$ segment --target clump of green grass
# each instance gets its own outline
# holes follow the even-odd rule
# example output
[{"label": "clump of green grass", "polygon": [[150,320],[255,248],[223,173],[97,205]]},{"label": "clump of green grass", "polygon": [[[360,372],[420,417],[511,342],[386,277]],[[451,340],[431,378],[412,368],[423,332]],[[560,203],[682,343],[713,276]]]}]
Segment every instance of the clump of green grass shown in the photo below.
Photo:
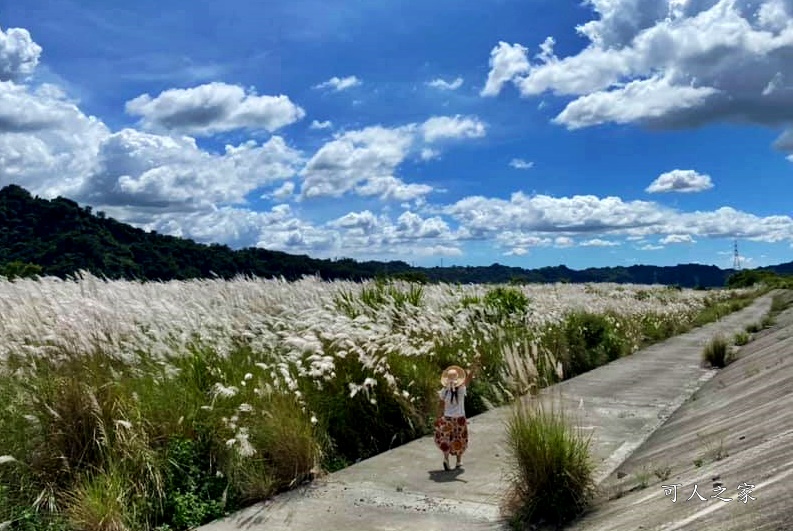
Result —
[{"label": "clump of green grass", "polygon": [[724,337],[720,334],[713,337],[703,349],[703,361],[712,367],[721,368],[725,367],[730,361],[730,355],[728,343]]},{"label": "clump of green grass", "polygon": [[740,332],[736,333],[733,339],[733,343],[738,346],[746,345],[750,341],[750,337],[748,333],[744,331],[745,332]]},{"label": "clump of green grass", "polygon": [[533,524],[563,525],[576,517],[588,506],[594,494],[593,465],[589,452],[591,436],[580,434],[569,425],[563,410],[546,409],[541,406],[529,406],[522,402],[518,402],[507,425],[507,437],[512,465],[511,489],[506,500],[505,509],[514,528],[524,529]]}]

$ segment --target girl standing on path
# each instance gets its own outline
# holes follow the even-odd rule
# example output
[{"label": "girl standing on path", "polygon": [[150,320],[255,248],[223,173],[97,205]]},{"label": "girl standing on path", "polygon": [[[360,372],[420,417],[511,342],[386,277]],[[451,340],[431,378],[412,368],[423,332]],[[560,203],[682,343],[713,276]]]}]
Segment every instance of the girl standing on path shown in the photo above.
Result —
[{"label": "girl standing on path", "polygon": [[468,442],[468,429],[464,406],[467,387],[473,377],[478,364],[474,365],[467,373],[462,367],[453,365],[444,370],[441,376],[441,382],[444,388],[438,392],[440,409],[438,418],[435,422],[435,432],[434,439],[436,445],[444,454],[443,465],[445,470],[450,470],[449,455],[454,455],[456,459],[456,468],[462,467],[462,457],[467,448]]}]

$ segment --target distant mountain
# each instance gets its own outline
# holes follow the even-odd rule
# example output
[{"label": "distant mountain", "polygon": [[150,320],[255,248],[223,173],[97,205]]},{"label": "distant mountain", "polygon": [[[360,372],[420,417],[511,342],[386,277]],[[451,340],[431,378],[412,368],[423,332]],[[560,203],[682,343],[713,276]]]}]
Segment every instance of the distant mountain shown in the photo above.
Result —
[{"label": "distant mountain", "polygon": [[[0,189],[0,269],[14,262],[40,265],[42,274],[64,278],[82,269],[103,277],[148,280],[188,279],[215,276],[229,278],[241,274],[269,277],[275,276],[293,280],[305,275],[319,274],[322,278],[359,280],[379,276],[401,276],[454,283],[551,282],[587,282],[656,283],[686,287],[722,287],[734,270],[698,264],[683,264],[672,266],[641,265],[574,270],[563,266],[526,269],[495,264],[489,266],[413,267],[402,261],[356,261],[351,259],[327,260],[257,248],[233,250],[223,244],[204,245],[191,240],[148,232],[117,221],[87,207],[82,208],[74,201],[61,197],[51,200],[34,197],[21,186],[10,185]],[[793,262],[762,269],[781,273],[793,273]]]}]

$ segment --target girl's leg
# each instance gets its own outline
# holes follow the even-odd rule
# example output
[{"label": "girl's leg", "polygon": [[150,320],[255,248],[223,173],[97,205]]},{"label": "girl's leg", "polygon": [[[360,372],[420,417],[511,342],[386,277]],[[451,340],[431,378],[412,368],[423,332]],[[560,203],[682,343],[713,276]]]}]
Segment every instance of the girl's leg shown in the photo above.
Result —
[{"label": "girl's leg", "polygon": [[444,456],[443,465],[445,470],[450,470],[449,457],[449,452],[444,452]]}]

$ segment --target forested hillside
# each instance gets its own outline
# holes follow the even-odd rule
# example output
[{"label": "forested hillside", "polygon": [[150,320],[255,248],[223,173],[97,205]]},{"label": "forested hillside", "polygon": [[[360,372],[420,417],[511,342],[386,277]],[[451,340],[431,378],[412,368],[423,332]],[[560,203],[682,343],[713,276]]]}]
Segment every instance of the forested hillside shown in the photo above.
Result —
[{"label": "forested hillside", "polygon": [[[471,283],[498,282],[597,282],[601,281],[674,284],[686,287],[721,287],[734,271],[698,264],[684,264],[666,267],[644,265],[573,270],[562,265],[531,270],[500,265],[415,268],[402,261],[381,262],[373,261],[361,262],[349,259],[326,260],[256,248],[232,249],[224,245],[206,245],[190,240],[145,231],[114,220],[66,198],[47,200],[35,197],[19,186],[11,185],[0,189],[0,270],[32,268],[42,274],[66,277],[81,269],[110,278],[153,280],[185,279],[218,275],[226,279],[241,274],[269,277],[282,276],[290,280],[317,274],[326,279],[361,279],[379,276],[400,276],[431,281]],[[783,273],[793,271],[792,262],[767,269]]]}]

